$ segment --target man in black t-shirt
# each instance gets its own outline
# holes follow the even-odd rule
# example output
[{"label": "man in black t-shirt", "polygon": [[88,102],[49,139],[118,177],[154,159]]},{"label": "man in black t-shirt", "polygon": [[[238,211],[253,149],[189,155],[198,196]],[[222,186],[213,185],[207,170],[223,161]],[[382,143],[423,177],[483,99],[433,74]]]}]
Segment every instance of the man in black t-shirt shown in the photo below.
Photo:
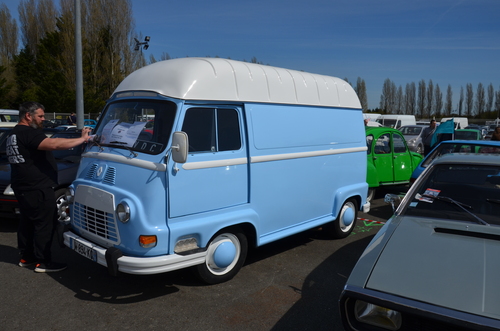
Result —
[{"label": "man in black t-shirt", "polygon": [[26,102],[21,105],[19,111],[20,121],[14,128],[8,138],[6,152],[11,168],[11,186],[19,203],[21,215],[18,232],[18,246],[21,256],[19,266],[24,267],[36,264],[35,272],[53,272],[66,269],[66,264],[52,262],[51,247],[57,218],[54,188],[57,182],[57,165],[51,151],[72,148],[86,142],[89,138],[89,128],[83,128],[81,137],[72,139],[60,138],[47,138],[42,130],[44,117],[44,106],[35,102]]}]

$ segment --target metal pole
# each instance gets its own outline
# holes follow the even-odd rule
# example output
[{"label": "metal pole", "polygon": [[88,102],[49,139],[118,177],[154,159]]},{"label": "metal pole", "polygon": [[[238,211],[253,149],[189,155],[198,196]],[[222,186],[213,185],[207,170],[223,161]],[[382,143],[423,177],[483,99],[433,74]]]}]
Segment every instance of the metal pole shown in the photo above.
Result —
[{"label": "metal pole", "polygon": [[81,31],[81,9],[80,0],[75,0],[75,45],[76,83],[76,105],[77,125],[77,129],[83,129],[84,119],[84,109],[83,86],[82,54]]}]

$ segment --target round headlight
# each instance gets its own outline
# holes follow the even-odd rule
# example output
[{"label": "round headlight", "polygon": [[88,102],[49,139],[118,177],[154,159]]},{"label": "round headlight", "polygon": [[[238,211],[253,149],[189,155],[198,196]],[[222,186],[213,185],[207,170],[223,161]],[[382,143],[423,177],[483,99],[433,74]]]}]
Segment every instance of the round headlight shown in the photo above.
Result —
[{"label": "round headlight", "polygon": [[122,202],[120,203],[119,203],[116,209],[116,214],[119,220],[123,223],[125,223],[129,221],[130,217],[130,208],[126,202]]}]

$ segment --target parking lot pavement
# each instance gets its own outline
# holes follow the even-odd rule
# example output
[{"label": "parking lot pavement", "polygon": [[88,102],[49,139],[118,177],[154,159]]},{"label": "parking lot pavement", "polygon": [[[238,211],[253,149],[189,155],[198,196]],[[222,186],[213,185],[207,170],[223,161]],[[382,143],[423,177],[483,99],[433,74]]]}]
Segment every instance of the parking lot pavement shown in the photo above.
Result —
[{"label": "parking lot pavement", "polygon": [[337,302],[344,285],[354,265],[368,243],[392,213],[391,207],[386,205],[377,197],[369,214],[358,213],[359,219],[352,235],[342,240],[332,240],[325,238],[320,229],[308,231],[255,249],[249,254],[246,264],[234,279],[226,283],[210,286],[202,285],[187,269],[164,274],[142,276],[122,274],[118,277],[110,277],[105,268],[90,261],[66,248],[62,249],[56,248],[55,259],[68,263],[68,269],[59,273],[41,274],[17,266],[18,258],[16,246],[16,220],[0,220],[0,297],[3,305],[0,311],[0,324],[4,330],[58,330],[69,329],[90,330],[123,330],[139,328],[145,330],[255,330],[342,330]]}]

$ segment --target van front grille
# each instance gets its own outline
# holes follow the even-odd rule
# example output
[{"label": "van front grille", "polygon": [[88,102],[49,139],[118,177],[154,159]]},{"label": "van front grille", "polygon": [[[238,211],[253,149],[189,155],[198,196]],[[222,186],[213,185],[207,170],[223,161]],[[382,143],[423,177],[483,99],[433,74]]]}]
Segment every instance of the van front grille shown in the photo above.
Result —
[{"label": "van front grille", "polygon": [[119,236],[114,215],[113,213],[109,213],[75,202],[74,205],[73,222],[73,226],[92,236],[96,236],[116,244],[119,243]]}]

